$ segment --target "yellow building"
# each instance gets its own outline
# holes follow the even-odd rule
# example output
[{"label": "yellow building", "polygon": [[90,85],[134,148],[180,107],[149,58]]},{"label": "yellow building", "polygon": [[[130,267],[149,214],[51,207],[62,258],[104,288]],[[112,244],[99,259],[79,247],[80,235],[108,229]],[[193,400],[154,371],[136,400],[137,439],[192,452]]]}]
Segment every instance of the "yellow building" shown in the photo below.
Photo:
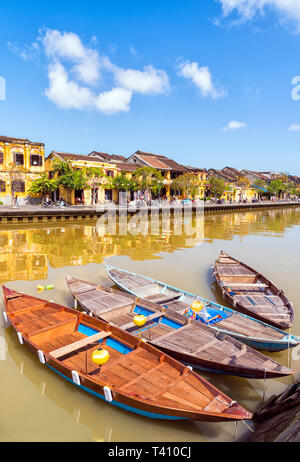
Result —
[{"label": "yellow building", "polygon": [[89,181],[89,188],[77,191],[66,190],[63,186],[59,186],[59,190],[54,194],[57,200],[61,196],[70,204],[75,205],[79,199],[81,203],[86,205],[97,204],[111,201],[118,202],[118,191],[114,190],[109,187],[110,178],[114,178],[124,172],[127,177],[131,178],[131,172],[137,168],[123,163],[115,163],[104,161],[95,156],[91,156],[74,154],[52,151],[45,162],[45,167],[47,172],[51,172],[51,168],[52,161],[56,158],[66,162],[70,162],[73,169],[96,168],[102,169],[104,175],[98,178],[94,178]]},{"label": "yellow building", "polygon": [[44,144],[33,142],[27,139],[12,138],[4,136],[0,136],[0,201],[5,204],[10,205],[13,197],[18,196],[18,200],[19,204],[26,203],[28,198],[28,190],[32,181],[39,177],[44,170]]}]

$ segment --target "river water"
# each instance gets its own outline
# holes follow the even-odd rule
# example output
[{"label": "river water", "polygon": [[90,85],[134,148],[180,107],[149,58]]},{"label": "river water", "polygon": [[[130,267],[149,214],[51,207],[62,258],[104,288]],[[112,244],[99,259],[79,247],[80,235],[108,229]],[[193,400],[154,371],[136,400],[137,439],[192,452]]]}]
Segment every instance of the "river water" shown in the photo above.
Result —
[{"label": "river water", "polygon": [[[300,207],[246,212],[207,214],[196,222],[196,234],[186,230],[180,235],[172,217],[169,226],[158,225],[156,232],[151,234],[133,224],[126,235],[115,234],[114,229],[92,221],[57,222],[41,224],[0,225],[0,284],[73,307],[73,301],[65,285],[64,276],[68,274],[108,286],[112,285],[105,272],[104,263],[108,263],[149,276],[194,293],[222,303],[214,284],[211,268],[221,249],[263,273],[285,292],[295,308],[295,319],[291,332],[300,335],[299,291],[300,257]],[[20,345],[11,326],[5,329],[2,319],[0,325],[0,391],[1,401],[0,424],[0,441],[182,441],[232,441],[245,435],[247,429],[243,423],[208,423],[153,421],[118,409],[97,399],[67,383],[40,363],[25,347]],[[263,381],[203,373],[204,377],[252,412],[256,409],[263,397],[268,398],[271,394],[280,392],[293,381],[294,377]],[[296,370],[295,378],[300,380],[300,352],[295,351],[269,354],[277,361]],[[38,295],[37,287],[39,285],[53,284],[55,289],[42,292]]]}]

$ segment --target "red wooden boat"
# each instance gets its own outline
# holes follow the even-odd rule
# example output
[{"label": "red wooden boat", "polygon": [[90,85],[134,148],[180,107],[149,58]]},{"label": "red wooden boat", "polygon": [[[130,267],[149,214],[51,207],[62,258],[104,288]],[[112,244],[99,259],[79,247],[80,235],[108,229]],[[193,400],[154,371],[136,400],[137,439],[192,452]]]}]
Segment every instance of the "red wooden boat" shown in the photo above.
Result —
[{"label": "red wooden boat", "polygon": [[[21,344],[26,344],[35,354],[37,359],[65,379],[80,388],[105,401],[126,410],[152,418],[176,420],[181,419],[189,419],[212,422],[223,421],[233,421],[252,418],[252,414],[190,369],[142,340],[110,324],[70,308],[9,289],[3,286],[5,309],[4,316],[11,322]],[[104,365],[98,366],[92,360],[92,354],[99,349],[109,354],[109,359]]]}]

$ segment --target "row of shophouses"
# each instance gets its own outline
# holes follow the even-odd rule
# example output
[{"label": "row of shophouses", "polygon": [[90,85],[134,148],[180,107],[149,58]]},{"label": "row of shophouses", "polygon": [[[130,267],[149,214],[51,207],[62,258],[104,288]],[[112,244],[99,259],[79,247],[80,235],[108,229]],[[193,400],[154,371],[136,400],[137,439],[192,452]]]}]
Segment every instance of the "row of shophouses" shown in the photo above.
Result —
[{"label": "row of shophouses", "polygon": [[[98,167],[104,172],[105,176],[93,180],[93,195],[90,187],[83,190],[68,192],[68,197],[64,197],[69,203],[74,204],[80,202],[87,205],[109,201],[119,202],[119,192],[109,187],[110,179],[122,174],[130,179],[135,171],[141,167],[150,167],[160,171],[163,178],[163,187],[159,194],[162,199],[180,195],[178,191],[173,191],[172,184],[173,180],[185,173],[193,173],[199,179],[199,190],[196,198],[201,199],[210,195],[208,181],[209,177],[214,176],[223,179],[228,186],[223,196],[225,200],[238,201],[244,199],[250,200],[254,198],[258,198],[261,192],[259,188],[254,185],[256,179],[261,179],[267,183],[277,177],[275,172],[254,172],[247,170],[239,171],[230,167],[226,167],[222,170],[208,169],[188,166],[180,164],[167,156],[137,151],[129,157],[94,151],[86,155],[82,155],[53,151],[45,159],[45,147],[44,143],[29,141],[31,140],[0,136],[0,202],[4,204],[11,204],[12,193],[18,196],[18,204],[33,202],[37,199],[30,197],[28,191],[33,181],[43,174],[51,175],[51,162],[57,158],[63,161],[68,161],[75,170],[87,167]],[[242,176],[249,179],[249,185],[246,189],[238,185],[238,179]],[[59,195],[66,196],[66,191],[61,188],[53,193],[53,199],[58,199]],[[300,183],[300,178],[292,177],[294,181]]]}]

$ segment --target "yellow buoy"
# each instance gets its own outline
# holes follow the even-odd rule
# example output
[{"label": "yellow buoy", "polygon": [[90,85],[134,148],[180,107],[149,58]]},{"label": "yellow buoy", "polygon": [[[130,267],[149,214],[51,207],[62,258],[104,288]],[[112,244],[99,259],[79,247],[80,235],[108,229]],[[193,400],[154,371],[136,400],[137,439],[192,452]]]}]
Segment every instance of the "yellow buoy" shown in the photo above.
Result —
[{"label": "yellow buoy", "polygon": [[101,350],[95,350],[92,354],[92,361],[97,364],[99,365],[103,365],[104,364],[108,361],[109,357],[109,355],[108,351],[104,349],[99,349]]},{"label": "yellow buoy", "polygon": [[199,301],[197,300],[192,303],[191,308],[194,312],[200,312],[203,308],[203,304]]},{"label": "yellow buoy", "polygon": [[133,320],[133,321],[137,326],[142,327],[146,322],[146,317],[143,315],[136,315]]},{"label": "yellow buoy", "polygon": [[44,286],[40,285],[37,286],[38,291],[42,291],[46,288]]}]

